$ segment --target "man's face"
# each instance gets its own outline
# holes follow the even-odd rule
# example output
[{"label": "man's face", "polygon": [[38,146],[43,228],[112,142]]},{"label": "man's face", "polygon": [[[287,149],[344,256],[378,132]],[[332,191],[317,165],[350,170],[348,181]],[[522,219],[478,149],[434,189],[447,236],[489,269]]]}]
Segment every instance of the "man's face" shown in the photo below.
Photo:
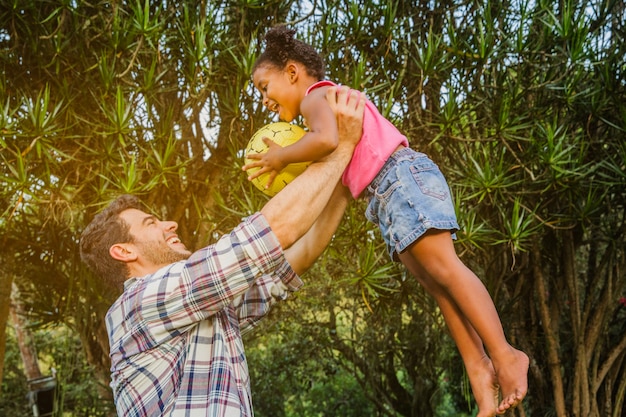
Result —
[{"label": "man's face", "polygon": [[129,209],[122,212],[120,216],[130,227],[130,233],[134,240],[131,244],[134,245],[141,260],[159,267],[186,259],[192,254],[180,240],[176,232],[178,226],[176,222],[170,221],[160,221],[154,216],[137,209]]}]

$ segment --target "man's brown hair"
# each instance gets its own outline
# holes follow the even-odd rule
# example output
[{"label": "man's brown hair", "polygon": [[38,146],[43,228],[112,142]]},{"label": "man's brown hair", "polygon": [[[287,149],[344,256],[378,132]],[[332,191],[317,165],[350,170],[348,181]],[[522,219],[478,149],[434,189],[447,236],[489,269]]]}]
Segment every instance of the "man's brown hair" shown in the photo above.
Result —
[{"label": "man's brown hair", "polygon": [[128,209],[143,209],[142,204],[137,197],[130,195],[122,195],[109,204],[102,212],[98,213],[84,230],[80,240],[80,256],[90,269],[98,275],[108,284],[120,288],[129,275],[129,269],[125,263],[111,257],[109,250],[114,244],[132,242],[133,238],[130,233],[130,227],[123,219],[119,217],[120,213]]}]

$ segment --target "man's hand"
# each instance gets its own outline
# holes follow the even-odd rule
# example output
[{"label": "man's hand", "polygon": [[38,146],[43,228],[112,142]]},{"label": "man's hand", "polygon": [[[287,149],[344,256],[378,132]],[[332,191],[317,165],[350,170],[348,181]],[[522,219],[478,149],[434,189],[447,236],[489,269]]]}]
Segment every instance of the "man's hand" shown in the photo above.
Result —
[{"label": "man's hand", "polygon": [[350,89],[351,88],[343,86],[341,87],[331,87],[327,89],[326,96],[329,105],[334,112],[337,118],[337,123],[340,142],[346,141],[354,145],[359,141],[362,135],[362,128],[363,116],[365,105],[365,96],[358,91]]}]

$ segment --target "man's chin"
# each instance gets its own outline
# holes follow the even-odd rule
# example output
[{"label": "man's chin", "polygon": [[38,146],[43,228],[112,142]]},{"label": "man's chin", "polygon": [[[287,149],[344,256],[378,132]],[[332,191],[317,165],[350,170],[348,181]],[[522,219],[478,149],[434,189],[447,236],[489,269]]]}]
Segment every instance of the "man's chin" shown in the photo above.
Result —
[{"label": "man's chin", "polygon": [[188,250],[185,249],[184,251],[177,251],[178,255],[179,253],[181,257],[181,260],[185,260],[189,258],[192,254],[192,252]]},{"label": "man's chin", "polygon": [[171,252],[178,254],[182,257],[184,257],[181,259],[187,259],[192,253],[184,244],[180,243],[170,247]]},{"label": "man's chin", "polygon": [[181,261],[186,260],[191,256],[192,252],[187,249],[183,244],[175,246],[152,243],[145,243],[140,246],[142,256],[150,262],[156,265],[166,265]]},{"label": "man's chin", "polygon": [[191,256],[191,252],[186,250],[183,251],[179,250],[174,250],[170,248],[169,252],[158,254],[153,254],[147,257],[154,263],[160,265],[167,265],[186,260]]},{"label": "man's chin", "polygon": [[172,249],[170,253],[171,258],[176,258],[177,261],[185,260],[189,258],[192,254],[192,252],[185,248],[184,249],[180,248],[176,249]]}]

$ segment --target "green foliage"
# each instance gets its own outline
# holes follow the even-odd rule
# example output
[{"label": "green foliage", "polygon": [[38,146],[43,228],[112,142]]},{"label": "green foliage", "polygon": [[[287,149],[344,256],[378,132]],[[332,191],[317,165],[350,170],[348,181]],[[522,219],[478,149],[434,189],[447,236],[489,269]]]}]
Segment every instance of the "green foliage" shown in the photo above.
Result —
[{"label": "green foliage", "polygon": [[[111,404],[107,396],[102,396],[109,388],[101,385],[92,377],[93,371],[92,367],[87,361],[79,339],[68,328],[62,327],[40,329],[34,335],[34,342],[38,350],[39,365],[44,376],[49,376],[56,372],[57,387],[56,392],[56,405],[58,415],[71,416],[91,416],[95,417],[111,415]],[[7,342],[7,352],[4,363],[5,371],[0,399],[0,414],[8,416],[33,416],[27,398],[29,386],[22,369],[22,365],[17,342],[11,330]]]},{"label": "green foliage", "polygon": [[253,399],[256,416],[278,417],[299,416],[339,415],[348,417],[353,416],[373,415],[373,407],[363,389],[354,378],[350,370],[341,368],[336,357],[325,350],[319,351],[318,341],[313,339],[311,334],[302,334],[295,323],[283,324],[284,320],[280,320],[267,327],[268,333],[259,336],[251,341],[248,358],[251,368]]},{"label": "green foliage", "polygon": [[4,376],[2,381],[0,401],[0,414],[7,415],[26,416],[32,413],[29,404],[27,400],[28,386],[26,378],[20,365],[21,361],[20,353],[14,338],[13,332],[8,331],[7,347],[3,363],[4,371]]}]

